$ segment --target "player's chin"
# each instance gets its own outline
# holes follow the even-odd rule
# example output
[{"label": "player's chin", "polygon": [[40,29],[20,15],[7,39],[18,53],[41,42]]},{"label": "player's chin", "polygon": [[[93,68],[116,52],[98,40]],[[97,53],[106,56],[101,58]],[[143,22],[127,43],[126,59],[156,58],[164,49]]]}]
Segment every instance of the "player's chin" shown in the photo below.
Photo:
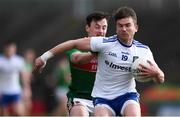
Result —
[{"label": "player's chin", "polygon": [[127,34],[122,34],[120,37],[121,39],[126,40],[130,39],[130,36]]},{"label": "player's chin", "polygon": [[106,35],[95,35],[98,37],[104,37]]}]

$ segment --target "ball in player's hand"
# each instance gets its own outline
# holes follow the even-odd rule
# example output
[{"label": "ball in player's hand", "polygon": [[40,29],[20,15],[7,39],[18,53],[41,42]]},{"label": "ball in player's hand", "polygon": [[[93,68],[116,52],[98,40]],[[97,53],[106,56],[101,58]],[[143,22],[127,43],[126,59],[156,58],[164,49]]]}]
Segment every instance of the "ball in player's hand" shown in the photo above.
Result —
[{"label": "ball in player's hand", "polygon": [[136,81],[141,82],[148,82],[152,80],[153,78],[150,77],[146,77],[139,75],[141,72],[138,68],[140,68],[139,64],[149,67],[147,66],[151,66],[150,65],[147,61],[149,60],[145,58],[137,58],[132,64],[131,68],[132,70],[132,74]]}]

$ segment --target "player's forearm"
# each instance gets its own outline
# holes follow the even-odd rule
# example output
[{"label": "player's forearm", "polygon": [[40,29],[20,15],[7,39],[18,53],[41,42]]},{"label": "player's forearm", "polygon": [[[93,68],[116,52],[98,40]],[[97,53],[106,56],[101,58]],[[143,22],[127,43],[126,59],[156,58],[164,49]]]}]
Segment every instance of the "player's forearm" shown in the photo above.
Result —
[{"label": "player's forearm", "polygon": [[58,45],[46,52],[41,56],[41,59],[44,61],[46,61],[54,56],[55,56],[62,53],[75,48],[81,50],[86,51],[90,50],[90,39],[88,38],[80,38],[82,39],[70,40],[65,42]]},{"label": "player's forearm", "polygon": [[75,41],[74,40],[71,40],[67,41],[56,46],[46,52],[39,57],[45,62],[49,59],[57,55],[69,50],[75,48]]},{"label": "player's forearm", "polygon": [[62,53],[71,49],[72,49],[76,47],[76,40],[70,40],[68,41],[67,41],[58,45],[53,48],[49,50],[54,56]]},{"label": "player's forearm", "polygon": [[90,49],[90,38],[82,38],[80,39],[67,41],[58,45],[51,49],[46,52],[36,59],[33,66],[33,72],[31,73],[36,74],[37,72],[40,73],[45,66],[46,65],[46,61],[53,57],[54,56],[62,53],[75,48],[83,51],[89,51]]},{"label": "player's forearm", "polygon": [[25,71],[21,73],[22,80],[23,88],[30,89],[31,78],[30,77],[30,73],[26,71],[25,73]]}]

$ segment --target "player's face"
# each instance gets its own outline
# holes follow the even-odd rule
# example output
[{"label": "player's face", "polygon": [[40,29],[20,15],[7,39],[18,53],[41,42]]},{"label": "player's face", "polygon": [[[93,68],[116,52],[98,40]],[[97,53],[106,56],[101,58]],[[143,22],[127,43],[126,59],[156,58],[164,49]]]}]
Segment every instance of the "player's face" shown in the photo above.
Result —
[{"label": "player's face", "polygon": [[108,24],[107,25],[107,21],[104,17],[104,19],[94,22],[96,21],[92,21],[90,25],[91,26],[86,25],[86,30],[88,34],[89,37],[96,36],[105,36],[107,32],[107,28]]},{"label": "player's face", "polygon": [[116,32],[117,34],[123,42],[132,42],[133,37],[134,39],[134,34],[136,33],[138,29],[137,25],[132,18],[133,17],[126,17],[128,18],[124,18],[116,21]]},{"label": "player's face", "polygon": [[4,50],[4,52],[5,56],[9,57],[13,56],[16,52],[16,45],[14,44],[9,44],[11,45],[7,45]]},{"label": "player's face", "polygon": [[34,61],[35,57],[35,52],[32,50],[27,50],[24,55],[24,57],[27,61],[32,63]]}]

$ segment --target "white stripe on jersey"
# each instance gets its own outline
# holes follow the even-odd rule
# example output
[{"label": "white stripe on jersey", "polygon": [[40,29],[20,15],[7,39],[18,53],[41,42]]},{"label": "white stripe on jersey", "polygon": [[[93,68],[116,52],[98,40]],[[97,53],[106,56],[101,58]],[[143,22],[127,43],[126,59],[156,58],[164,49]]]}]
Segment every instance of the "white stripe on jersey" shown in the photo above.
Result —
[{"label": "white stripe on jersey", "polygon": [[152,53],[148,46],[146,46],[137,41],[134,40],[131,46],[126,46],[124,45],[118,40],[116,35],[109,37],[92,37],[91,40],[91,50],[94,52],[98,52],[98,69],[96,74],[96,78],[93,89],[92,94],[93,97],[99,97],[107,99],[113,99],[128,92],[137,92],[135,88],[135,81],[131,73],[131,66],[135,58],[140,57],[148,56],[148,57],[152,58]]}]

